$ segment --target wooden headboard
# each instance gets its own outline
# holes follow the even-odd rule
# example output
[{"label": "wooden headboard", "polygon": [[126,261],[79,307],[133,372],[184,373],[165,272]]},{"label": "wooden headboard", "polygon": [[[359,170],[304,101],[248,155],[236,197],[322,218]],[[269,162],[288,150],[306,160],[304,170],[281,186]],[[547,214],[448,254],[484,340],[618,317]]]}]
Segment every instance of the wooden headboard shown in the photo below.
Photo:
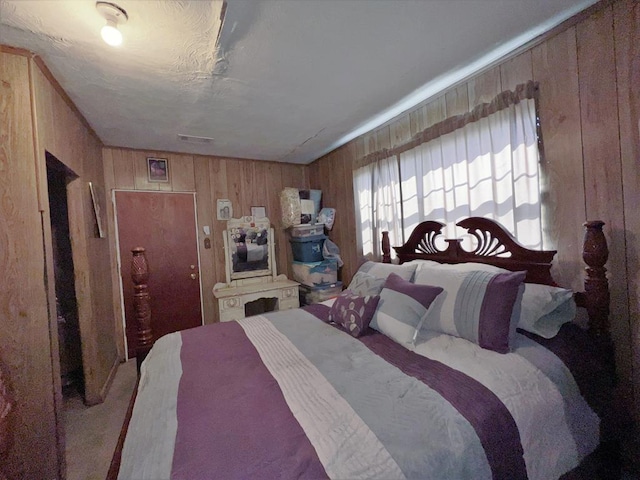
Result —
[{"label": "wooden headboard", "polygon": [[[462,239],[446,239],[447,246],[445,250],[440,250],[436,245],[436,240],[446,225],[435,221],[426,221],[419,224],[414,230],[405,244],[399,247],[393,247],[401,263],[418,259],[454,264],[468,262],[474,262],[488,264],[514,271],[527,271],[526,282],[552,285],[556,285],[551,275],[552,260],[557,252],[553,250],[532,250],[521,245],[510,232],[493,220],[479,217],[471,217],[456,223],[475,238],[477,244],[472,252],[464,250],[461,245]],[[608,256],[608,248],[602,229],[604,222],[592,221],[584,224],[586,228],[583,246],[583,259],[587,265],[584,292],[576,292],[575,297],[577,305],[586,308],[589,316],[589,329],[598,336],[609,338],[609,307],[610,297],[605,266]],[[387,232],[383,232],[382,246],[384,262],[390,262],[390,246]]]}]

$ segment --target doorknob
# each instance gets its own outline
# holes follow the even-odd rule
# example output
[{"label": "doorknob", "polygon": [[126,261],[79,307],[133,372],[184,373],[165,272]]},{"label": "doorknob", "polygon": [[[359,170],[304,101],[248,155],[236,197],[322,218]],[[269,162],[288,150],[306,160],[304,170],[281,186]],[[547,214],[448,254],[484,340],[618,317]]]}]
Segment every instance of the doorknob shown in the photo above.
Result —
[{"label": "doorknob", "polygon": [[196,273],[191,273],[190,275],[191,279],[195,280],[197,277]]}]

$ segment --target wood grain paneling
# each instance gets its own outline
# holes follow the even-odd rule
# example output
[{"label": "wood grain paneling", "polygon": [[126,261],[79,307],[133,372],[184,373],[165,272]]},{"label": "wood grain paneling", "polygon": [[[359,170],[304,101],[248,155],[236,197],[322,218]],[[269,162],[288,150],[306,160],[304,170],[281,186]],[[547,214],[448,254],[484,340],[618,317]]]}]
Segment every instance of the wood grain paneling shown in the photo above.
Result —
[{"label": "wood grain paneling", "polygon": [[558,248],[554,273],[559,283],[576,289],[581,289],[581,249],[583,233],[582,224],[586,219],[584,200],[585,195],[583,182],[582,141],[580,126],[580,103],[577,71],[577,53],[575,28],[571,28],[532,50],[534,80],[540,84],[540,117],[545,153],[544,161],[541,165],[544,238],[546,248]]},{"label": "wood grain paneling", "polygon": [[470,111],[478,105],[491,102],[495,96],[499,94],[503,89],[501,85],[500,67],[495,67],[468,81],[468,87],[469,107]]},{"label": "wood grain paneling", "polygon": [[506,61],[500,65],[500,74],[502,90],[514,90],[517,85],[525,83],[533,78],[532,55],[530,50]]},{"label": "wood grain paneling", "polygon": [[[196,156],[193,160],[193,170],[195,174],[196,208],[200,264],[203,313],[205,323],[211,323],[217,319],[216,306],[211,292],[216,281],[215,276],[211,273],[216,271],[215,260],[214,240],[218,233],[214,221],[216,214],[215,201],[212,196],[213,192],[211,185],[209,161],[206,157]],[[203,230],[206,225],[210,228],[210,234],[206,235]],[[208,240],[209,248],[206,248],[205,241]]]},{"label": "wood grain paneling", "polygon": [[634,406],[632,410],[635,415],[636,422],[640,423],[640,274],[640,210],[637,206],[640,199],[640,91],[638,87],[640,83],[640,3],[632,0],[626,0],[614,3],[613,10],[618,114],[620,131],[620,148],[622,171],[622,185],[624,208],[624,232],[626,248],[625,266],[628,277],[628,296],[631,350],[631,370]]},{"label": "wood grain paneling", "polygon": [[412,136],[424,129],[424,115],[422,111],[424,107],[421,107],[417,109],[413,109],[409,114],[409,123],[410,135]]},{"label": "wood grain paneling", "polygon": [[608,264],[614,341],[616,345],[616,357],[619,374],[627,377],[624,386],[631,386],[631,355],[627,290],[627,281],[622,183],[618,117],[615,56],[611,55],[595,58],[593,52],[600,49],[614,53],[613,18],[611,7],[599,12],[577,25],[578,63],[581,108],[582,144],[585,190],[590,193],[585,196],[587,219],[600,219],[606,222],[606,234],[610,252]]},{"label": "wood grain paneling", "polygon": [[469,111],[468,85],[465,83],[445,93],[446,117],[450,117],[463,114]]},{"label": "wood grain paneling", "polygon": [[[121,165],[125,170],[128,163],[122,161],[122,151],[106,148],[102,148],[102,154],[106,199],[106,222],[115,239],[116,226],[115,225],[115,211],[112,193],[119,181],[126,185],[125,189],[133,189],[133,174],[131,169],[131,175],[118,175],[123,171],[117,167]],[[124,334],[125,335],[124,325],[123,300],[120,294],[120,276],[117,261],[118,256],[116,240],[109,240],[109,249],[111,262],[109,270],[110,271],[112,286],[112,301],[114,313],[114,336],[119,359],[123,361],[126,357]],[[130,179],[130,183],[127,183],[127,179]]]},{"label": "wood grain paneling", "polygon": [[[78,177],[68,184],[67,193],[70,233],[73,259],[82,351],[86,403],[94,404],[102,401],[117,367],[118,355],[114,335],[113,301],[110,270],[110,249],[107,239],[94,237],[95,218],[88,185],[90,180],[97,189],[100,205],[106,205],[101,143],[68,101],[50,81],[48,75],[39,68],[33,68],[38,136],[37,154],[39,168],[45,169],[45,152],[51,153]],[[43,209],[45,234],[50,224],[48,204]],[[46,241],[44,246],[47,258],[51,256],[50,242]],[[40,187],[43,191],[40,198],[46,198],[47,186],[41,182]],[[52,330],[57,332],[57,325],[52,314]],[[105,233],[109,237],[110,227],[104,224]],[[48,285],[54,285],[52,273]]]},{"label": "wood grain paneling", "polygon": [[390,126],[386,125],[376,130],[376,146],[378,150],[391,148],[391,133]]},{"label": "wood grain paneling", "polygon": [[275,250],[277,262],[277,272],[291,275],[288,268],[290,247],[282,221],[279,193],[287,186],[283,180],[282,170],[283,165],[279,163],[268,163],[265,181],[268,181],[269,194],[267,200],[267,215],[270,219],[274,229],[275,239]]},{"label": "wood grain paneling", "polygon": [[195,184],[194,167],[194,159],[193,155],[188,155],[172,154],[167,156],[170,165],[171,185],[171,190],[175,192],[192,192],[196,190]]},{"label": "wood grain paneling", "polygon": [[127,150],[109,149],[112,153],[113,159],[114,181],[113,188],[128,189],[135,189],[135,164],[132,158],[134,152]]},{"label": "wood grain paneling", "polygon": [[407,114],[402,115],[398,118],[390,125],[391,137],[391,142],[392,146],[396,146],[404,143],[411,139],[411,125],[410,116],[407,112]]},{"label": "wood grain paneling", "polygon": [[9,478],[54,478],[59,475],[58,440],[53,382],[53,361],[50,340],[50,329],[45,282],[42,221],[38,206],[34,147],[28,58],[0,52],[0,163],[0,250],[4,253],[0,258],[3,287],[0,291],[0,313],[2,320],[2,334],[0,338],[0,359],[9,375],[16,398],[13,447],[1,468]]},{"label": "wood grain paneling", "polygon": [[424,114],[425,116],[423,124],[425,129],[443,120],[447,117],[447,107],[445,95],[441,95],[441,96],[427,103],[424,107]]},{"label": "wood grain paneling", "polygon": [[376,138],[375,131],[370,131],[370,132],[363,134],[364,150],[364,154],[365,156],[378,150],[379,150],[376,144]]},{"label": "wood grain paneling", "polygon": [[[216,227],[212,229],[212,242],[214,250],[214,270],[209,273],[214,283],[226,281],[225,262],[225,255],[223,239],[223,232],[226,228],[226,222],[217,220],[216,202],[220,199],[229,199],[227,179],[227,161],[223,159],[206,158],[209,165],[209,173],[211,196],[212,224]],[[217,303],[212,299],[214,307],[211,321],[218,321]],[[204,292],[205,295],[213,296],[212,291]],[[205,310],[205,322],[208,323],[207,314]],[[237,207],[233,205],[234,209]]]}]

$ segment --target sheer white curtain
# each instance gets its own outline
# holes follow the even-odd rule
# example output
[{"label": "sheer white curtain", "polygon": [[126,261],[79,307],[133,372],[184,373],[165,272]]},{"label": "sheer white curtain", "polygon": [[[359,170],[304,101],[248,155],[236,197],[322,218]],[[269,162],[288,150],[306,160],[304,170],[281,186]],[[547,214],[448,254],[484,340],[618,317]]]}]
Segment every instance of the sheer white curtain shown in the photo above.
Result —
[{"label": "sheer white curtain", "polygon": [[459,220],[472,216],[479,216],[496,220],[508,229],[523,245],[536,249],[543,249],[540,189],[537,120],[535,102],[537,87],[532,81],[517,87],[512,91],[502,92],[491,103],[478,106],[467,114],[449,118],[419,133],[408,142],[392,149],[374,153],[362,161],[375,160],[354,171],[354,185],[356,202],[358,242],[364,254],[380,255],[380,232],[388,229],[392,246],[401,245],[418,223],[425,220],[436,220],[447,224],[443,238],[458,238],[462,233],[454,226]]},{"label": "sheer white curtain", "polygon": [[424,143],[410,150],[400,153],[400,164],[404,236],[408,235],[418,223],[426,219],[441,221],[447,225],[445,238],[457,238],[461,232],[455,230],[455,223],[468,216],[480,216],[496,220],[512,232],[521,243],[532,248],[542,248],[542,238],[539,178],[539,157],[536,124],[535,100],[525,99],[451,132]]},{"label": "sheer white curtain", "polygon": [[358,244],[362,249],[362,254],[370,258],[379,259],[381,255],[381,231],[388,231],[391,245],[395,246],[403,244],[400,186],[400,178],[397,158],[395,155],[371,163],[354,171],[354,197],[356,201],[356,217]]}]

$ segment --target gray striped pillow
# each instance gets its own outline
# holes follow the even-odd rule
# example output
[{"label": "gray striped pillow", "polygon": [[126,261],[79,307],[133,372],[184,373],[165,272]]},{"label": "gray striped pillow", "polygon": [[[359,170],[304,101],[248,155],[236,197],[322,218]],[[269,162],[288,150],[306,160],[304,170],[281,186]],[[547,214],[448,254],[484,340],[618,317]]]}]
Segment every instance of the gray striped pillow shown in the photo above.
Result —
[{"label": "gray striped pillow", "polygon": [[422,329],[440,332],[470,340],[481,347],[501,353],[510,352],[510,344],[520,312],[520,306],[526,272],[495,273],[484,271],[462,271],[436,267],[431,267],[417,271],[415,282],[419,284],[436,285],[444,288],[444,293],[435,300],[422,325]]},{"label": "gray striped pillow", "polygon": [[404,279],[392,272],[388,277],[380,294],[380,298],[377,309],[369,326],[383,333],[397,342],[409,346],[413,345],[418,332],[432,302],[444,290],[439,287],[424,285],[417,285]]}]

